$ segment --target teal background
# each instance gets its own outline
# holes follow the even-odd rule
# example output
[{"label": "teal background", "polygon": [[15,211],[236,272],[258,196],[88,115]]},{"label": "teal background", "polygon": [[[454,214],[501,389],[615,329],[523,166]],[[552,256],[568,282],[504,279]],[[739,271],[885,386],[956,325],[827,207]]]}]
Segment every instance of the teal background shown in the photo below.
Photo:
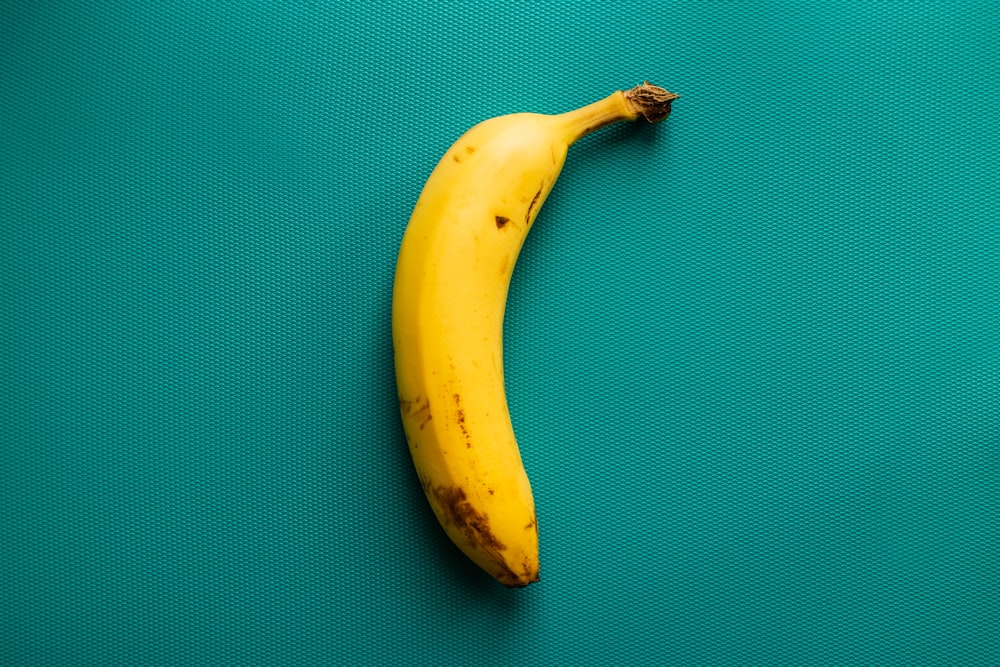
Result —
[{"label": "teal background", "polygon": [[[643,665],[1000,665],[1000,112],[1000,4],[993,2],[576,2],[238,3],[3,0],[0,17],[0,665],[616,664]],[[536,494],[542,546],[542,582],[522,591],[506,591],[466,562],[439,530],[414,478],[397,414],[389,326],[394,255],[421,184],[451,141],[478,120],[513,111],[566,111],[647,79],[683,94],[665,124],[616,126],[576,144],[517,266],[508,307],[505,362],[513,418]]]}]

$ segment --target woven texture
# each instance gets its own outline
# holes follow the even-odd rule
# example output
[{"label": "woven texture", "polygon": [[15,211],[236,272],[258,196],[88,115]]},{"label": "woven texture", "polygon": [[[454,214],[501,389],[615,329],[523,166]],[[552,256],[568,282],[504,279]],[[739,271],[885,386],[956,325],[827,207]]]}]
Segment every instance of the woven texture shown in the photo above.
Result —
[{"label": "woven texture", "polygon": [[[1000,665],[1000,203],[1000,4],[993,2],[708,2],[114,3],[5,0],[0,15],[0,665],[588,665]],[[405,446],[396,404],[389,325],[394,256],[421,184],[450,142],[475,122],[504,112],[568,110],[648,79],[683,95],[666,124],[611,127],[575,145],[515,270],[505,328],[511,412],[538,503],[543,581],[511,592],[490,581],[448,543],[421,495]]]}]

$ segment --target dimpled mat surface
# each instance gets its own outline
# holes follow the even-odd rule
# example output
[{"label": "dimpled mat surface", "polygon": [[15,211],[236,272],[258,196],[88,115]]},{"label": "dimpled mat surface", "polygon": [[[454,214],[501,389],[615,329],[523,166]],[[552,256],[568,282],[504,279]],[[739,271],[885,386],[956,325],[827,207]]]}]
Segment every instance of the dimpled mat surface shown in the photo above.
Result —
[{"label": "dimpled mat surface", "polygon": [[[405,2],[48,2],[5,0],[0,15],[0,665],[1000,665],[1000,524],[1000,4],[993,2]],[[577,144],[521,255],[507,308],[505,364],[513,419],[536,495],[541,538],[541,583],[507,591],[464,560],[437,525],[415,479],[400,425],[392,365],[390,302],[395,256],[411,207],[438,157],[467,127],[494,114],[566,111],[647,79],[682,94],[666,124],[614,126]]]}]

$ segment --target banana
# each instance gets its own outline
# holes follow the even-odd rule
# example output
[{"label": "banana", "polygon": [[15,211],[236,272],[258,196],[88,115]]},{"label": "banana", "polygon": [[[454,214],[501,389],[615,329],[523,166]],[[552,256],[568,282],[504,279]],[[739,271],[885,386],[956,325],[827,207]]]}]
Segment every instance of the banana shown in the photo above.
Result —
[{"label": "banana", "polygon": [[532,491],[520,455],[509,412],[504,383],[502,332],[509,282],[525,238],[562,169],[569,146],[582,137],[614,122],[635,120],[641,115],[652,123],[666,119],[676,95],[647,82],[628,91],[617,91],[602,100],[562,114],[514,113],[480,122],[461,136],[440,160],[422,189],[405,232],[398,255],[392,299],[392,335],[399,404],[405,435],[417,474],[427,500],[450,539],[476,564],[507,587],[522,587],[539,580],[538,527]]}]

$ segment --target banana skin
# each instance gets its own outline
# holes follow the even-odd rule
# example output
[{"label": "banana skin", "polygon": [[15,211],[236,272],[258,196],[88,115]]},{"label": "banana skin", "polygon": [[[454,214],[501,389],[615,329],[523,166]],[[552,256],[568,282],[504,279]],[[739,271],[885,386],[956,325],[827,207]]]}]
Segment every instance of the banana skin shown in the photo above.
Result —
[{"label": "banana skin", "polygon": [[569,147],[578,139],[606,125],[643,116],[652,123],[665,119],[676,95],[647,82],[628,91],[618,91],[601,100],[562,114],[517,113],[484,120],[463,134],[443,156],[424,185],[406,228],[398,255],[392,298],[392,334],[399,405],[406,439],[421,486],[434,513],[450,539],[476,564],[507,587],[523,587],[539,579],[538,525],[531,487],[521,458],[510,417],[504,383],[502,335],[508,287],[520,250],[541,208],[561,172]]}]

